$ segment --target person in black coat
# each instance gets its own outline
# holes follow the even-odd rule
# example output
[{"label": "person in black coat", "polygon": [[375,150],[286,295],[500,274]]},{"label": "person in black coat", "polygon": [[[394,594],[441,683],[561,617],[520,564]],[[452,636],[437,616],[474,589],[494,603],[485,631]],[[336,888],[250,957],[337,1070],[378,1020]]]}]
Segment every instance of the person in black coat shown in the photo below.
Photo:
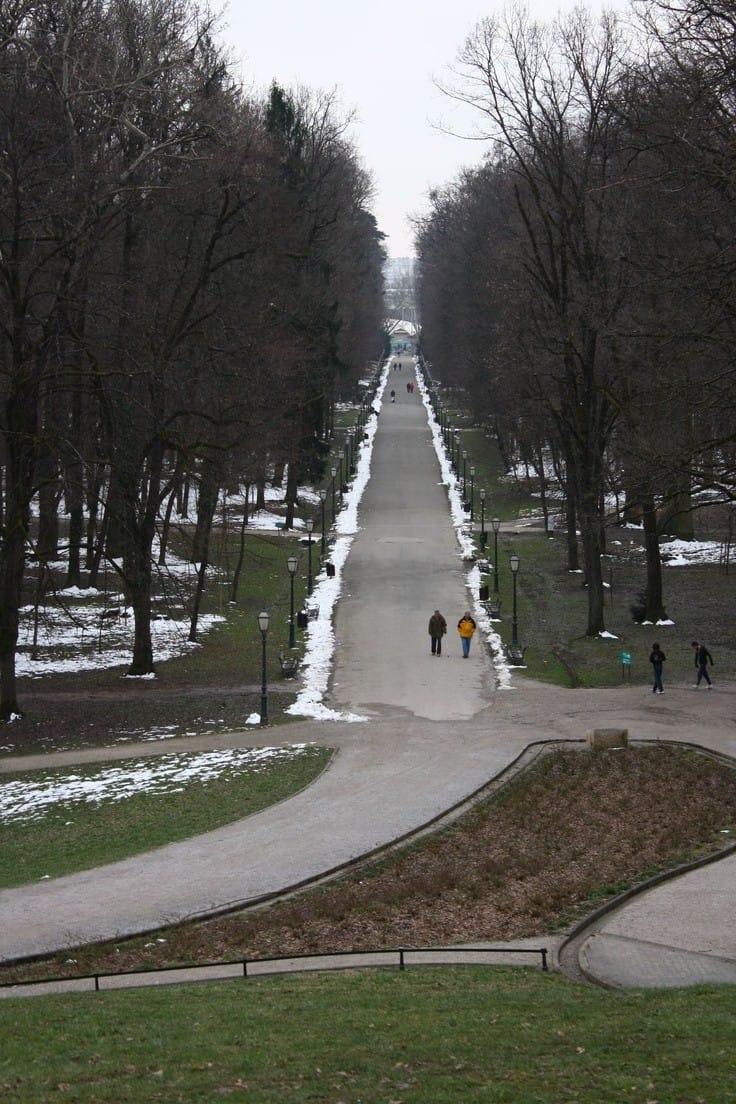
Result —
[{"label": "person in black coat", "polygon": [[708,664],[713,665],[713,659],[705,645],[697,641],[692,641],[692,648],[694,649],[695,665],[697,672],[695,687],[699,687],[701,680],[705,679],[709,690],[713,687],[707,669]]},{"label": "person in black coat", "polygon": [[653,667],[653,676],[654,680],[653,693],[663,693],[662,675],[663,669],[663,664],[666,659],[665,655],[662,651],[658,642],[654,642],[652,649],[649,657]]},{"label": "person in black coat", "polygon": [[442,648],[442,638],[445,634],[447,630],[447,625],[446,620],[439,610],[436,608],[429,620],[429,624],[428,629],[431,640],[431,654],[440,656]]}]

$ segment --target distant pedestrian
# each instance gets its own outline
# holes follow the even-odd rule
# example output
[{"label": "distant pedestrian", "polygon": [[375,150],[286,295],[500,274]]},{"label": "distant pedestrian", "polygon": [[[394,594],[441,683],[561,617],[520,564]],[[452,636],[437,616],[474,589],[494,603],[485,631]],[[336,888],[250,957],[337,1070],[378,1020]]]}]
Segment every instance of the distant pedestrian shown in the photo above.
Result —
[{"label": "distant pedestrian", "polygon": [[465,611],[462,617],[459,621],[457,627],[461,640],[463,658],[468,658],[469,654],[471,641],[477,626],[469,611]]},{"label": "distant pedestrian", "polygon": [[708,689],[712,689],[712,684],[707,669],[708,664],[713,665],[713,660],[711,655],[705,645],[697,641],[692,641],[691,645],[694,650],[695,666],[697,670],[697,674],[695,688],[698,688],[702,679],[705,679]]},{"label": "distant pedestrian", "polygon": [[428,630],[431,640],[431,654],[440,656],[442,648],[442,637],[446,634],[447,628],[446,620],[439,610],[435,609],[429,620]]},{"label": "distant pedestrian", "polygon": [[391,402],[394,403],[395,401],[395,390],[392,389],[390,393]]},{"label": "distant pedestrian", "polygon": [[412,389],[411,381],[407,381],[406,388],[407,393],[410,394]]},{"label": "distant pedestrian", "polygon": [[663,693],[662,675],[663,667],[666,657],[660,647],[659,642],[654,642],[651,653],[649,657],[653,667],[653,693]]}]

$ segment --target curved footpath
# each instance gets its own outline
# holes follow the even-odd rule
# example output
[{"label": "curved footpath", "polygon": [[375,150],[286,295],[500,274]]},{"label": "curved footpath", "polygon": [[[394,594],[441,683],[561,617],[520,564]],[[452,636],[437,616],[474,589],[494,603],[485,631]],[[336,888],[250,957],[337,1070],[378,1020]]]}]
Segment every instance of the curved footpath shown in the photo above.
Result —
[{"label": "curved footpath", "polygon": [[[384,402],[375,439],[371,477],[360,508],[360,525],[344,569],[342,591],[335,618],[336,654],[329,706],[366,716],[361,723],[301,721],[269,730],[269,743],[315,742],[338,749],[329,769],[303,793],[233,825],[102,868],[0,892],[0,959],[5,961],[156,929],[175,921],[245,904],[317,877],[417,829],[463,801],[512,764],[529,744],[542,740],[581,740],[592,727],[626,726],[631,740],[675,740],[706,746],[736,759],[736,687],[721,684],[711,693],[669,686],[663,699],[630,685],[612,690],[566,690],[516,678],[508,689],[496,689],[492,664],[476,636],[469,660],[462,660],[454,625],[468,604],[464,570],[421,398],[406,393],[407,361],[402,373],[392,372],[386,390],[396,389],[396,403]],[[609,986],[676,985],[705,981],[736,982],[736,855],[707,865],[634,897],[581,932],[559,954],[562,968]],[[262,732],[254,731],[168,742],[145,752],[263,744]],[[436,606],[446,615],[449,628],[442,658],[430,656],[426,622]],[[99,752],[44,756],[45,766],[99,758]],[[29,765],[26,760],[0,760],[3,773]],[[557,939],[524,941],[556,950]],[[130,757],[130,746],[113,754]]]}]

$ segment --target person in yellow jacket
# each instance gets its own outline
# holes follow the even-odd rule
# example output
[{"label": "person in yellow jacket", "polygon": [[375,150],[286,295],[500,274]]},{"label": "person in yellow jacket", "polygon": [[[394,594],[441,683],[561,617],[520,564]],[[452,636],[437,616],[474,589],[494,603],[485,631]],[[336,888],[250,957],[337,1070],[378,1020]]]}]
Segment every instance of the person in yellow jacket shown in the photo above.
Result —
[{"label": "person in yellow jacket", "polygon": [[470,649],[470,645],[472,638],[477,626],[469,611],[465,611],[462,617],[459,621],[457,627],[461,640],[463,658],[468,658]]}]

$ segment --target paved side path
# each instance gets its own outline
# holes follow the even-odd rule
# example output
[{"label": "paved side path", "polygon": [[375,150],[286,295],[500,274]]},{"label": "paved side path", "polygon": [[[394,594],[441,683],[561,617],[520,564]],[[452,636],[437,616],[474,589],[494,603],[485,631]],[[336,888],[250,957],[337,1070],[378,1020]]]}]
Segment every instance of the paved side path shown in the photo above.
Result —
[{"label": "paved side path", "polygon": [[[628,726],[631,739],[675,739],[707,745],[736,758],[736,688],[722,684],[710,695],[669,686],[665,698],[653,697],[646,688],[628,686],[605,691],[565,690],[518,679],[510,689],[494,690],[492,666],[475,640],[469,661],[462,661],[454,624],[467,603],[462,566],[418,391],[410,398],[396,383],[397,403],[385,403],[374,445],[373,473],[359,517],[363,526],[350,552],[336,622],[337,650],[332,702],[370,715],[363,724],[300,722],[269,731],[272,742],[312,740],[338,749],[331,767],[304,793],[234,825],[103,868],[0,893],[0,958],[7,960],[153,929],[177,920],[252,901],[324,873],[425,824],[477,790],[512,762],[530,742],[548,739],[583,739],[592,726]],[[632,902],[584,937],[580,960],[590,975],[610,985],[681,983],[675,980],[732,980],[736,957],[734,868],[731,860],[704,868],[693,883],[681,879]],[[430,657],[426,623],[435,604],[445,612],[450,628],[443,658]],[[249,732],[166,743],[166,747],[244,746],[262,743],[262,733]],[[709,943],[695,936],[706,928],[714,934]],[[700,905],[707,898],[713,907],[706,918]]]}]

